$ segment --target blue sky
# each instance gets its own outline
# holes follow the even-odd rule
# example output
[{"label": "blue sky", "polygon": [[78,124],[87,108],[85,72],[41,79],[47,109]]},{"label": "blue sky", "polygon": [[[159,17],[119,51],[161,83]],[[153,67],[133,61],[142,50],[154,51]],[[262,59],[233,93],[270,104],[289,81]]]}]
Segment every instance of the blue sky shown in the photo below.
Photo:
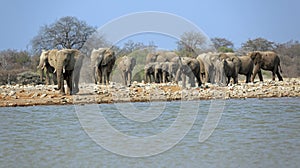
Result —
[{"label": "blue sky", "polygon": [[[49,1],[33,0],[24,1],[20,0],[1,0],[0,5],[0,18],[1,22],[0,31],[0,50],[11,48],[14,49],[25,49],[31,40],[38,32],[39,28],[43,25],[52,23],[64,16],[74,16],[85,21],[90,25],[97,27],[101,27],[106,23],[121,16],[136,12],[153,11],[169,12],[187,19],[198,26],[204,32],[210,37],[223,37],[233,42],[236,47],[240,47],[241,43],[253,38],[262,37],[275,42],[286,42],[290,40],[300,40],[300,24],[299,20],[300,16],[300,1],[296,0],[186,0],[182,1],[170,0],[130,0],[126,1],[122,0],[108,0],[104,1],[96,0],[87,0],[83,1],[69,0],[53,0]],[[167,45],[161,44],[162,48],[166,47],[172,48],[174,44]],[[154,42],[159,44],[159,39],[156,38]],[[166,41],[162,39],[161,42]]]}]

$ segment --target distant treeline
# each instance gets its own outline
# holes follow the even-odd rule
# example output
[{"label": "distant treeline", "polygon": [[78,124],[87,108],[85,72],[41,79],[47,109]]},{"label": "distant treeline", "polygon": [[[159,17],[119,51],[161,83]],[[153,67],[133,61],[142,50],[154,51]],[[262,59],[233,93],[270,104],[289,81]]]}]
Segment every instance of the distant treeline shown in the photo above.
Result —
[{"label": "distant treeline", "polygon": [[[51,24],[42,26],[36,36],[31,39],[28,50],[22,50],[8,49],[0,51],[0,84],[4,84],[9,83],[9,81],[16,78],[16,74],[26,71],[31,71],[35,72],[39,61],[39,57],[42,49],[55,49],[70,48],[79,49],[89,57],[90,53],[93,48],[112,46],[110,42],[105,39],[105,37],[97,32],[95,27],[88,25],[85,21],[79,20],[75,17],[66,16]],[[209,41],[203,34],[196,32],[186,32],[181,35],[180,39],[177,43],[177,48],[173,50],[181,56],[195,57],[199,54],[210,51],[217,52],[234,52],[241,56],[251,51],[275,51],[280,57],[283,77],[300,77],[300,42],[291,40],[285,43],[275,43],[263,38],[250,39],[243,43],[240,48],[235,48],[232,42],[224,38],[217,37],[210,39],[211,43]],[[154,52],[159,46],[155,46],[155,41],[151,41],[147,44],[140,42],[136,42],[129,40],[122,46],[115,46],[112,48],[116,51],[117,56],[128,55],[132,54],[137,58],[137,62],[142,61],[148,52]],[[138,50],[143,53],[133,54],[133,53]]]}]

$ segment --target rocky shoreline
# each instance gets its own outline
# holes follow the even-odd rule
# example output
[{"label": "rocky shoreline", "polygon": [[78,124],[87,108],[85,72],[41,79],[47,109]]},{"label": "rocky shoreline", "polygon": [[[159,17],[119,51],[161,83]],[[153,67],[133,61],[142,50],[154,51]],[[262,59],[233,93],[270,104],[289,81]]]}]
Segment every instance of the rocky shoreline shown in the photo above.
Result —
[{"label": "rocky shoreline", "polygon": [[139,102],[162,101],[191,100],[227,99],[245,98],[258,98],[281,97],[300,97],[300,78],[290,78],[283,81],[275,81],[267,80],[264,82],[248,83],[250,84],[241,83],[237,85],[223,86],[208,84],[200,88],[183,88],[179,85],[171,83],[163,84],[147,84],[134,82],[129,88],[117,83],[113,83],[109,85],[81,84],[79,93],[75,95],[60,95],[53,85],[46,86],[44,85],[4,85],[0,86],[0,107],[30,106],[41,105],[54,105],[77,104],[107,103],[128,102]]}]

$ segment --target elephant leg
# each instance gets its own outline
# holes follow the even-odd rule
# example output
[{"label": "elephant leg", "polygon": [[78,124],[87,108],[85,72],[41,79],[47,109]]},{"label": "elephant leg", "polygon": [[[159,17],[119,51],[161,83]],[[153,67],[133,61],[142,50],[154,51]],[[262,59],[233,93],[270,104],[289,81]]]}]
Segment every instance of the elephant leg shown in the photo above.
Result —
[{"label": "elephant leg", "polygon": [[186,75],[182,73],[181,75],[182,81],[182,87],[185,88],[186,88]]},{"label": "elephant leg", "polygon": [[132,71],[129,71],[128,74],[129,85],[131,85],[132,77]]},{"label": "elephant leg", "polygon": [[256,76],[256,75],[260,70],[260,69],[259,65],[256,65],[254,69],[253,74],[251,80],[253,83],[254,81],[254,80]]},{"label": "elephant leg", "polygon": [[52,74],[53,84],[56,85],[58,84],[57,78],[57,74],[55,73]]},{"label": "elephant leg", "polygon": [[249,83],[250,82],[251,74],[251,72],[249,76],[249,72],[246,76],[245,74],[246,78],[246,83]]},{"label": "elephant leg", "polygon": [[227,86],[230,82],[230,77],[231,76],[227,77],[227,84],[226,82]]},{"label": "elephant leg", "polygon": [[234,84],[238,84],[238,76],[237,74],[234,78]]},{"label": "elephant leg", "polygon": [[109,81],[110,74],[111,73],[106,71],[105,75],[104,73],[105,77],[105,84],[108,85],[109,85],[109,83],[110,79]]},{"label": "elephant leg", "polygon": [[58,86],[58,88],[56,89],[60,90],[60,94],[65,95],[64,84],[64,79],[63,74],[60,70],[59,72],[57,72]]},{"label": "elephant leg", "polygon": [[128,72],[124,72],[124,85],[127,86],[128,76]]},{"label": "elephant leg", "polygon": [[276,72],[272,71],[272,80],[275,81],[275,73]]},{"label": "elephant leg", "polygon": [[40,80],[43,81],[44,71],[45,70],[41,69],[39,70]]},{"label": "elephant leg", "polygon": [[283,79],[278,69],[277,68],[277,72],[276,73],[279,80],[279,81],[283,81]]},{"label": "elephant leg", "polygon": [[73,73],[72,69],[71,71],[67,71],[66,74],[66,79],[65,77],[67,84],[67,94],[71,95],[72,93],[73,95],[72,90],[73,92],[72,85]]},{"label": "elephant leg", "polygon": [[276,65],[273,71],[273,79],[275,82],[275,73],[277,76],[279,81],[283,81],[283,79],[279,71],[278,65],[277,67]]},{"label": "elephant leg", "polygon": [[191,75],[188,75],[189,79],[189,84],[190,82],[191,87],[195,87],[195,76],[193,74],[189,74]]},{"label": "elephant leg", "polygon": [[72,90],[72,94],[75,94],[79,92],[79,80],[80,76],[79,72],[78,74],[73,72],[72,75],[72,76],[71,80],[73,77],[72,84],[73,82],[72,87],[73,87]]},{"label": "elephant leg", "polygon": [[95,84],[100,84],[100,79],[101,81],[100,76],[101,78],[100,74],[100,70],[96,69],[95,76]]},{"label": "elephant leg", "polygon": [[46,76],[45,74],[46,78],[45,81],[46,85],[50,85],[50,81],[49,72],[50,71],[46,70]]},{"label": "elephant leg", "polygon": [[258,73],[259,78],[261,82],[263,82],[263,78],[261,70],[259,70]]},{"label": "elephant leg", "polygon": [[98,84],[102,84],[102,72],[100,68],[97,68],[97,80]]},{"label": "elephant leg", "polygon": [[198,83],[198,87],[200,87],[202,85],[202,81],[200,75],[196,75],[196,78]]},{"label": "elephant leg", "polygon": [[166,72],[162,72],[162,83],[166,83]]},{"label": "elephant leg", "polygon": [[96,76],[96,70],[94,66],[92,69],[92,76],[94,79],[94,83],[97,84],[97,76],[96,78],[97,74]]},{"label": "elephant leg", "polygon": [[181,70],[179,68],[176,73],[175,80],[176,84],[177,82],[177,85],[181,74]]},{"label": "elephant leg", "polygon": [[149,83],[149,77],[147,73],[145,73],[145,82],[148,83]]}]

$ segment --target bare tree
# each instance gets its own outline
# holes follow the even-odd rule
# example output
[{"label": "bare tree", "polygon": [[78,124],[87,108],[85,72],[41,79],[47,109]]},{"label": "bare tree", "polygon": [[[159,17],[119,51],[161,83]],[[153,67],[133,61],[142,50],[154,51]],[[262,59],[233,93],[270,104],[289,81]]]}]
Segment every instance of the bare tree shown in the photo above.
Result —
[{"label": "bare tree", "polygon": [[38,52],[38,53],[43,49],[51,49],[56,48],[58,49],[65,48],[72,49],[70,48],[76,49],[80,49],[82,48],[84,44],[92,33],[95,32],[95,28],[91,26],[90,26],[84,21],[79,20],[75,17],[67,16],[68,17],[63,17],[58,20],[54,23],[49,25],[42,26],[37,36],[34,37],[31,42],[32,48],[34,53]]},{"label": "bare tree", "polygon": [[177,49],[180,55],[185,56],[194,57],[202,52],[205,52],[212,49],[210,48],[213,46],[210,46],[209,41],[206,36],[199,32],[192,31],[190,32],[186,32],[181,35],[180,39],[177,43]]},{"label": "bare tree", "polygon": [[299,77],[300,75],[300,45],[299,41],[292,41],[292,40],[285,43],[280,44],[276,44],[276,47],[275,52],[279,54],[283,72],[283,75],[287,77]]}]

